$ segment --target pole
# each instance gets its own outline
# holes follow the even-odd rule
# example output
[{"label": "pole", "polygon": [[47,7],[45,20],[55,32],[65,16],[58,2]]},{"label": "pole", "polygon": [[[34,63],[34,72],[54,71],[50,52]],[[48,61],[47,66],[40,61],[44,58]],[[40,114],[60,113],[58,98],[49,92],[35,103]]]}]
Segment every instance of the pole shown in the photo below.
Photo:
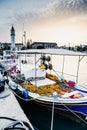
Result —
[{"label": "pole", "polygon": [[36,78],[37,74],[36,62],[36,53],[35,56],[35,86],[37,86]]},{"label": "pole", "polygon": [[79,72],[80,60],[80,55],[78,61],[77,73],[76,79],[76,83],[78,83],[78,76]]},{"label": "pole", "polygon": [[54,119],[53,121],[54,117],[54,102],[53,100],[52,112],[51,124],[51,130],[53,130],[53,123]]},{"label": "pole", "polygon": [[63,61],[62,72],[62,76],[64,73],[64,68],[65,56],[63,54]]},{"label": "pole", "polygon": [[19,58],[20,70],[20,74],[21,72],[21,56],[19,54]]},{"label": "pole", "polygon": [[[26,49],[26,32],[24,30],[24,39],[25,51]],[[26,60],[26,52],[25,54],[25,62]]]}]

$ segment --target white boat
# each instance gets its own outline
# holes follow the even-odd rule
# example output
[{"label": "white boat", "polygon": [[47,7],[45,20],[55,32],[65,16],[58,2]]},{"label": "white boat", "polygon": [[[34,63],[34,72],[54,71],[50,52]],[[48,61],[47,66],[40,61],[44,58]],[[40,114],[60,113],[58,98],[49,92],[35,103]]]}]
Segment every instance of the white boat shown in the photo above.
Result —
[{"label": "white boat", "polygon": [[[53,106],[55,110],[55,111],[65,114],[69,116],[74,115],[78,120],[78,118],[82,121],[87,124],[87,87],[79,85],[78,86],[78,82],[79,66],[81,61],[87,54],[83,53],[79,53],[65,50],[57,49],[45,49],[41,50],[29,50],[19,51],[18,54],[34,54],[35,58],[35,64],[34,68],[28,71],[27,69],[25,73],[25,80],[27,81],[22,81],[20,85],[17,84],[19,83],[15,83],[11,80],[10,79],[9,85],[11,86],[13,90],[17,90],[21,91],[21,93],[26,99],[27,102],[28,100],[28,98],[35,99],[31,101],[33,102],[44,107],[48,109],[52,109]],[[48,70],[43,69],[43,67],[37,67],[36,62],[37,64],[36,57],[37,55],[41,55],[62,55],[63,57],[68,56],[74,56],[79,57],[78,60],[77,74],[76,78],[76,82],[72,81],[68,81],[58,75],[49,74],[47,71]],[[28,64],[23,65],[25,64],[20,63],[21,71],[22,74],[22,68],[23,66],[23,71],[24,73],[24,66],[29,66]],[[50,69],[51,69],[54,71],[55,71],[52,66]],[[62,76],[63,74],[63,68],[62,69]],[[63,62],[63,66],[64,68],[64,60]],[[25,67],[26,68],[28,67]],[[20,77],[19,78],[20,80]]]}]

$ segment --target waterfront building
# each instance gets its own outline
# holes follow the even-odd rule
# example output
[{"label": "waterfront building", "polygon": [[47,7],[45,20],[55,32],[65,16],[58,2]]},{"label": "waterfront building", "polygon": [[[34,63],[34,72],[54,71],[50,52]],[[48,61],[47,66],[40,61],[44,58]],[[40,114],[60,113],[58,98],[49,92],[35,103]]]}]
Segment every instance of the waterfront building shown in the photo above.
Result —
[{"label": "waterfront building", "polygon": [[45,48],[43,49],[48,48],[58,48],[57,43],[45,42],[33,42],[31,46],[33,49],[36,49]]},{"label": "waterfront building", "polygon": [[[11,50],[11,43],[5,42],[0,42],[0,50]],[[21,50],[23,46],[23,43],[15,43],[15,46],[16,50]]]}]

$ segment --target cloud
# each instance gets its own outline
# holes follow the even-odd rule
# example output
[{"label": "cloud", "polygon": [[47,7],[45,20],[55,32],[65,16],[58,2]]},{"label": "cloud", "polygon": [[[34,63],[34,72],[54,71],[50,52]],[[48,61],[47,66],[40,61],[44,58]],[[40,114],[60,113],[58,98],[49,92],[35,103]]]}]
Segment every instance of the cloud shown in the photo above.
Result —
[{"label": "cloud", "polygon": [[[51,18],[59,18],[59,20],[66,18],[71,17],[75,15],[79,15],[82,14],[87,13],[87,0],[44,0],[44,2],[41,0],[39,0],[39,3],[38,0],[34,1],[35,0],[28,1],[30,0],[26,0],[24,3],[24,0],[21,0],[21,2],[20,4],[20,0],[16,0],[14,3],[12,0],[7,0],[10,2],[6,2],[6,0],[3,0],[2,4],[0,5],[3,6],[5,12],[5,14],[3,18],[3,19],[7,19],[7,20],[10,24],[11,22],[15,23],[20,22],[27,24],[28,22],[29,24],[36,23],[36,22],[45,20]],[[6,10],[4,7],[4,6],[6,6]],[[4,20],[5,22],[7,21],[5,20]],[[2,11],[3,13],[3,8]],[[38,1],[38,5],[37,3]]]},{"label": "cloud", "polygon": [[36,22],[42,20],[42,21],[50,18],[55,18],[53,19],[57,18],[58,19],[59,17],[59,21],[62,19],[66,19],[71,17],[79,15],[79,16],[82,15],[87,14],[87,1],[85,0],[51,0],[51,1],[46,4],[47,5],[42,6],[36,10],[30,11],[26,13],[23,15],[22,14],[22,19],[26,19],[28,21],[32,23],[32,22]]},{"label": "cloud", "polygon": [[[87,19],[87,0],[24,0],[14,0],[16,1],[10,0],[1,0],[0,3],[0,28],[1,26],[5,29],[3,30],[7,29],[6,26],[8,26],[7,32],[13,23],[16,31],[16,38],[20,33],[22,31],[23,25],[24,23],[25,29],[29,35],[32,33],[32,38],[34,38],[36,36],[37,39],[37,30],[39,34],[40,34],[42,30],[42,35],[43,37],[43,32],[50,32],[50,33],[56,30],[57,34],[59,35],[58,29],[62,29],[63,31],[63,26],[65,29],[68,25],[68,29],[70,29],[70,26],[73,26],[73,28],[81,28],[84,32],[84,28],[86,31],[87,25],[86,27]],[[46,34],[50,37],[49,33]],[[0,29],[1,31],[1,27]]]},{"label": "cloud", "polygon": [[70,18],[70,14],[74,15],[80,13],[78,14],[87,13],[87,1],[85,0],[53,0],[52,2],[47,5],[44,9],[42,9],[44,13],[45,14],[49,16],[58,16],[56,17],[60,16],[58,17],[63,16],[66,15],[64,16],[69,16]]}]

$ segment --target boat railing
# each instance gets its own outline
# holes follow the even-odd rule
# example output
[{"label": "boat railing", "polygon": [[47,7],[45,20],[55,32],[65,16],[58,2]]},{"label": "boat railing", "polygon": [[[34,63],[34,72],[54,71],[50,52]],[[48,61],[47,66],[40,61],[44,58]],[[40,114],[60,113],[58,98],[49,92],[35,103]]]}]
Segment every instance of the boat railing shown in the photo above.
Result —
[{"label": "boat railing", "polygon": [[[66,81],[67,80],[71,79],[69,78],[72,77],[73,77],[73,79],[75,82],[77,77],[78,76],[67,73],[63,72],[63,74],[61,71],[55,70],[53,68],[54,73],[59,77],[63,76],[61,77],[65,78],[63,77],[66,77]],[[69,76],[69,77],[67,77],[65,76]]]},{"label": "boat railing", "polygon": [[[74,75],[67,73],[63,72],[64,75],[73,76],[71,77],[76,77],[76,75]],[[57,71],[55,70],[57,73],[62,74],[62,72],[61,71]]]}]

